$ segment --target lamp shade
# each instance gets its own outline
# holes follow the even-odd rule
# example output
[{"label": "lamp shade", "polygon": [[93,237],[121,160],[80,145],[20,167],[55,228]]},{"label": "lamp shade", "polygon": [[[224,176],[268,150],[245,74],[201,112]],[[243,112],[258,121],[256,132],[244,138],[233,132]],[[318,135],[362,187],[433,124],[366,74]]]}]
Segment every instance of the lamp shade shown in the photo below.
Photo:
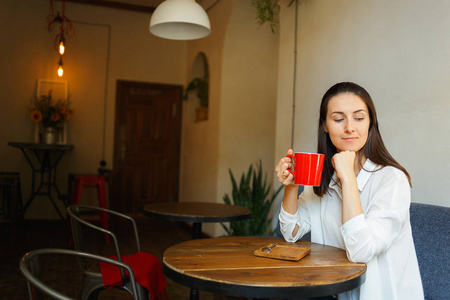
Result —
[{"label": "lamp shade", "polygon": [[150,32],[155,35],[164,38],[176,40],[190,40],[202,38],[208,36],[210,33],[210,21],[204,9],[194,0],[166,0],[157,7],[152,16],[150,22]]}]

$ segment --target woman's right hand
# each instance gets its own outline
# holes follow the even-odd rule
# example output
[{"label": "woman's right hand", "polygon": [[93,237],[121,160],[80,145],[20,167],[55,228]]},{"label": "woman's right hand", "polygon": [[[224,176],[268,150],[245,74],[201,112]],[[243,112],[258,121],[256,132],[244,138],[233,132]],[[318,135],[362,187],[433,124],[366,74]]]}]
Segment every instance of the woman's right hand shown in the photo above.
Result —
[{"label": "woman's right hand", "polygon": [[[294,182],[294,176],[287,170],[289,169],[293,171],[293,166],[291,158],[287,157],[283,157],[276,166],[275,171],[279,181],[281,183],[285,186],[295,185]],[[287,150],[287,155],[292,155],[294,154],[292,149]]]}]

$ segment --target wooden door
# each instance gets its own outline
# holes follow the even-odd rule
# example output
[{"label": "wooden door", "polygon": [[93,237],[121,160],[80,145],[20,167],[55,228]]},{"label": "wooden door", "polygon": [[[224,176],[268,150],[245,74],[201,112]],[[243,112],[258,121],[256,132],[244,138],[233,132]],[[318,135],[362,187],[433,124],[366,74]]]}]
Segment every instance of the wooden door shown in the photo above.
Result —
[{"label": "wooden door", "polygon": [[123,81],[117,81],[115,132],[114,151],[114,173],[113,194],[111,198],[111,208],[126,213],[136,213],[141,212],[144,205],[150,202],[169,202],[178,201],[178,191],[180,143],[182,86]]}]

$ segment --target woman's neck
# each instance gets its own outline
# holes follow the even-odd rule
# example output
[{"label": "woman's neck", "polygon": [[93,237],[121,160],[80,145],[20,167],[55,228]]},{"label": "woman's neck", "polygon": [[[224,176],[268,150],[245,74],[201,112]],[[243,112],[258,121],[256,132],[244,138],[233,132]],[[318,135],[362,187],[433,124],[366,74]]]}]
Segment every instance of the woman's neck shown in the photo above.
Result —
[{"label": "woman's neck", "polygon": [[367,159],[365,155],[364,155],[359,152],[357,153],[356,154],[356,159],[355,157],[354,167],[355,175],[357,176],[362,168]]}]

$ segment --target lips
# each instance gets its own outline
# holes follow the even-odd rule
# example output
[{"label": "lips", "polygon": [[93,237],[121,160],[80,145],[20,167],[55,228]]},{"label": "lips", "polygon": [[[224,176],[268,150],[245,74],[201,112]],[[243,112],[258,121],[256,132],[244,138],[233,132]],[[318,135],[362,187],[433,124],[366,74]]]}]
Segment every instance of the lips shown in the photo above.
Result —
[{"label": "lips", "polygon": [[343,138],[344,141],[349,141],[349,142],[353,141],[357,139],[357,137],[352,137],[348,138]]}]

